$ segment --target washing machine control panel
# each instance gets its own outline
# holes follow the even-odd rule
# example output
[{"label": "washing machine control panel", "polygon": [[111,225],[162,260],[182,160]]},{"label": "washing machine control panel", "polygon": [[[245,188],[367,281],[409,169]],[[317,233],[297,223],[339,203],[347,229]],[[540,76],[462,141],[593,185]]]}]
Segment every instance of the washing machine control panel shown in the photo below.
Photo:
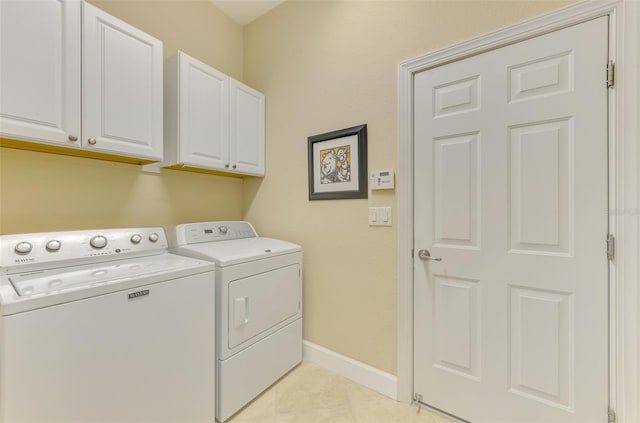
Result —
[{"label": "washing machine control panel", "polygon": [[89,261],[110,256],[128,256],[147,255],[159,251],[167,251],[168,245],[164,230],[159,228],[152,228],[114,229],[94,230],[7,235],[0,235],[0,267],[4,268],[25,265],[71,261],[76,262]]},{"label": "washing machine control panel", "polygon": [[257,237],[257,233],[249,222],[240,222],[236,221],[230,222],[204,222],[179,225],[175,228],[176,233],[176,237],[180,245],[209,242],[232,240],[236,239]]}]

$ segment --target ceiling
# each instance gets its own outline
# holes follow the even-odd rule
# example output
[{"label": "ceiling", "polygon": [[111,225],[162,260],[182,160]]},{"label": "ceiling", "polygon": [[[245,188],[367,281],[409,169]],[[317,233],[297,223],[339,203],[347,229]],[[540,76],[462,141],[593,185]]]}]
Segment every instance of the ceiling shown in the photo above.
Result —
[{"label": "ceiling", "polygon": [[246,25],[260,16],[266,13],[286,0],[209,0],[224,13],[242,26]]}]

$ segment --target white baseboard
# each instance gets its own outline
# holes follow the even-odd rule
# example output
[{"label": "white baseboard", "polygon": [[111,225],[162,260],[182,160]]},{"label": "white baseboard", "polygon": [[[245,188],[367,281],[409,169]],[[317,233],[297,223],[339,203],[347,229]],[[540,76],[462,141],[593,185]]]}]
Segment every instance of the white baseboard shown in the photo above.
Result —
[{"label": "white baseboard", "polygon": [[366,387],[395,400],[397,399],[397,377],[368,365],[337,353],[328,349],[305,340],[303,343],[303,360],[317,365],[351,380]]}]

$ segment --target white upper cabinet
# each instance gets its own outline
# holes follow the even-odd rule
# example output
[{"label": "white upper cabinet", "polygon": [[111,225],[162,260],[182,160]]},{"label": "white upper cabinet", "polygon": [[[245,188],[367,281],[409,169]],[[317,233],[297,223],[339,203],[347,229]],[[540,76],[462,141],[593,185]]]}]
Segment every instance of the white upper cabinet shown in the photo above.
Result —
[{"label": "white upper cabinet", "polygon": [[265,122],[265,95],[231,78],[230,83],[230,162],[234,170],[240,173],[260,176],[264,175]]},{"label": "white upper cabinet", "polygon": [[2,0],[0,4],[1,35],[0,66],[0,137],[41,144],[74,148],[78,151],[101,153],[150,161],[162,161],[162,42],[89,4],[75,0],[36,0],[32,1]]},{"label": "white upper cabinet", "polygon": [[97,151],[158,160],[162,160],[163,118],[162,101],[162,42],[85,2],[83,28],[83,147]]},{"label": "white upper cabinet", "polygon": [[70,147],[80,147],[81,128],[80,95],[81,10],[80,2],[59,0],[33,1],[1,0],[0,5],[0,137],[32,141]]},{"label": "white upper cabinet", "polygon": [[166,62],[165,71],[165,164],[172,168],[200,169],[225,172],[230,174],[264,176],[264,126],[265,104],[264,95],[252,89],[181,51]]},{"label": "white upper cabinet", "polygon": [[167,60],[165,67],[165,162],[172,164],[180,164],[189,167],[216,169],[223,169],[228,162],[228,146],[229,128],[228,111],[229,79],[226,75],[195,59],[181,52]]}]

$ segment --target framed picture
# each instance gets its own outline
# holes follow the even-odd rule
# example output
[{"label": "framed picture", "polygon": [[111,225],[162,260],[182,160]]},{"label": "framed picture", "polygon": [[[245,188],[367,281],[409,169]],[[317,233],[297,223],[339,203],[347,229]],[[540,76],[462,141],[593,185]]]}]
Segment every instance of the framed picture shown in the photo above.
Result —
[{"label": "framed picture", "polygon": [[346,199],[367,198],[367,126],[365,124],[353,127],[308,137],[309,195],[309,200]]}]

